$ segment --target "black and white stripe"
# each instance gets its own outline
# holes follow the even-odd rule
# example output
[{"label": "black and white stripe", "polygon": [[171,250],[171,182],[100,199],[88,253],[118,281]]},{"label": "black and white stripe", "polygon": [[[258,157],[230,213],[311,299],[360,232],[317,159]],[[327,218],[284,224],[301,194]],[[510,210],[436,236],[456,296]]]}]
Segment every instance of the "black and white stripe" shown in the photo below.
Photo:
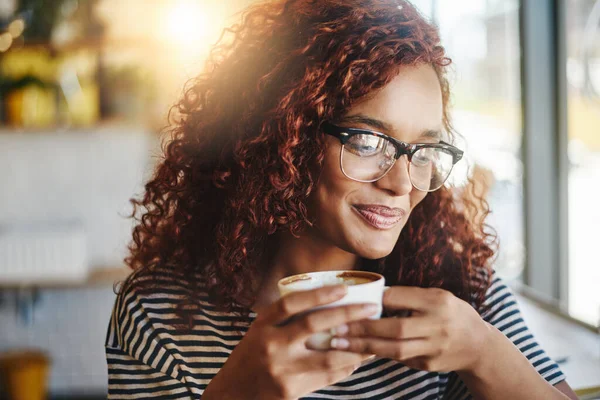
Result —
[{"label": "black and white stripe", "polygon": [[[175,315],[175,306],[184,293],[184,288],[178,285],[172,270],[159,278],[160,291],[145,293],[129,290],[118,294],[107,333],[106,350],[109,378],[109,399],[159,398],[164,399],[199,399],[203,391],[222,366],[248,329],[256,315],[251,313],[249,320],[241,320],[237,315],[218,312],[205,295],[199,297],[199,309],[194,312],[195,328],[186,331],[175,329],[173,325],[180,322]],[[411,369],[391,359],[375,358],[367,362],[346,379],[303,398],[310,399],[397,399],[424,400],[437,399],[460,400],[472,398],[456,373],[433,373]],[[488,291],[481,316],[506,335],[550,384],[554,385],[565,379],[559,368],[539,346],[524,322],[514,296],[508,287],[495,275]]]}]

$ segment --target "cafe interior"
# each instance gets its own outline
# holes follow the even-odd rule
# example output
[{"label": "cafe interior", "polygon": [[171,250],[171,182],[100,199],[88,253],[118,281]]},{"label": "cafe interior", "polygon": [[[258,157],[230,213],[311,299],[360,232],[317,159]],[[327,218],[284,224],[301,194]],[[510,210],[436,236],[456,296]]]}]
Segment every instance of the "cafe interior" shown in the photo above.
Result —
[{"label": "cafe interior", "polygon": [[[144,186],[159,158],[170,107],[178,100],[187,81],[202,72],[212,46],[218,41],[224,28],[238,21],[243,10],[257,0],[0,0],[0,394],[5,399],[103,399],[108,395],[108,374],[104,348],[109,319],[115,300],[115,286],[131,273],[124,262],[132,231],[130,198],[143,194]],[[600,0],[412,0],[421,13],[439,27],[442,42],[453,62],[450,79],[453,90],[452,117],[465,157],[453,170],[452,186],[476,183],[492,209],[487,222],[498,234],[499,246],[494,268],[516,293],[526,322],[545,351],[563,370],[571,387],[581,399],[600,399],[600,264],[597,251],[600,232]]]}]

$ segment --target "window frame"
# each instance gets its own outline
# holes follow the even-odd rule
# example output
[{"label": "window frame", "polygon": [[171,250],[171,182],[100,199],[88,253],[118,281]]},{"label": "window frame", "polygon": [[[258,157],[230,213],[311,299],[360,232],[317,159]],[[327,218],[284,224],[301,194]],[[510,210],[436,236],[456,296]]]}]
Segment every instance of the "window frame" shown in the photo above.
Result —
[{"label": "window frame", "polygon": [[569,315],[569,273],[568,186],[569,180],[566,60],[566,0],[521,0],[519,8],[521,51],[522,113],[523,129],[522,157],[524,165],[524,198],[526,259],[522,285],[517,288],[521,294],[541,305],[546,309],[569,320],[596,332],[599,328]]}]

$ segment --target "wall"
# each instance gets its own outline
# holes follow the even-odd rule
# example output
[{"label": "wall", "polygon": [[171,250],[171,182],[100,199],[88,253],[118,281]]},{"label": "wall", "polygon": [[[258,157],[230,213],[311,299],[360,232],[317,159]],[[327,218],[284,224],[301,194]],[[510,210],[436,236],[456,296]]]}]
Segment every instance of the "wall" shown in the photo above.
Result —
[{"label": "wall", "polygon": [[[27,225],[44,229],[51,225],[75,221],[84,227],[86,238],[88,263],[84,267],[91,270],[97,267],[121,267],[132,224],[125,216],[130,210],[128,199],[136,193],[141,193],[143,181],[151,170],[153,159],[151,154],[157,154],[156,141],[152,136],[140,130],[116,129],[107,127],[88,131],[37,132],[0,131],[0,234],[3,226]],[[105,393],[107,381],[103,344],[108,321],[115,296],[111,285],[92,288],[40,289],[30,322],[18,314],[16,304],[17,289],[0,289],[0,351],[34,347],[46,350],[52,359],[50,386],[53,393]],[[31,293],[22,289],[21,294]]]},{"label": "wall", "polygon": [[47,352],[51,358],[50,391],[55,394],[105,394],[107,384],[107,374],[103,348],[107,325],[115,295],[110,287],[62,290],[42,290],[39,294],[39,298],[34,310],[32,323],[26,323],[17,313],[14,291],[4,291],[2,304],[0,304],[0,350],[31,348],[41,349]]}]

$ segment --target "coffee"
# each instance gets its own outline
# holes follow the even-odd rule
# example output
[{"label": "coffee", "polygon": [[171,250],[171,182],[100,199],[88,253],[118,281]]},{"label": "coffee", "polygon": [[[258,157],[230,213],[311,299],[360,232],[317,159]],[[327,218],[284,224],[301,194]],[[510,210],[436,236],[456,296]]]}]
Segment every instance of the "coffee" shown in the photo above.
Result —
[{"label": "coffee", "polygon": [[372,276],[368,273],[354,272],[344,272],[336,276],[337,278],[342,280],[342,283],[348,285],[358,285],[373,282],[380,278],[377,276]]},{"label": "coffee", "polygon": [[373,282],[380,279],[379,275],[363,271],[344,271],[336,274],[302,274],[286,278],[281,283],[281,285],[286,287],[287,290],[303,290],[316,288],[324,286],[343,284],[350,286],[359,285]]}]

